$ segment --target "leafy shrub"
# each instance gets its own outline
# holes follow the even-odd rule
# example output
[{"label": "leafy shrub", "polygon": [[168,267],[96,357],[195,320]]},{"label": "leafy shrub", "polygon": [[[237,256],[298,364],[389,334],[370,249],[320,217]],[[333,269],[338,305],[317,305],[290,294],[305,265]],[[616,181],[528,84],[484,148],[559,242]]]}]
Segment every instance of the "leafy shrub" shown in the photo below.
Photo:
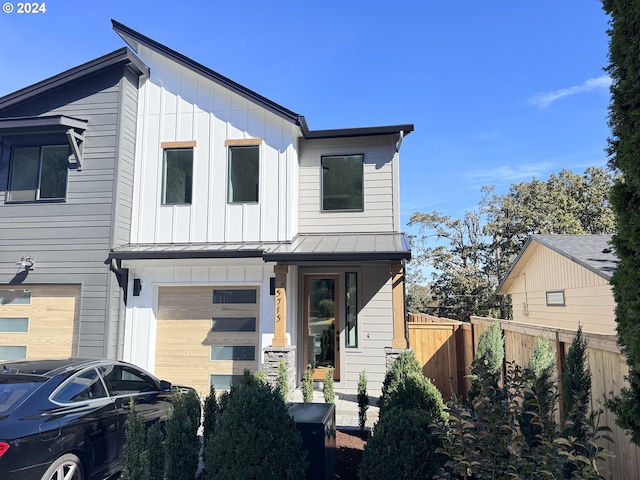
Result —
[{"label": "leafy shrub", "polygon": [[202,409],[202,405],[199,397],[195,391],[190,389],[185,393],[182,394],[185,408],[190,421],[192,426],[194,435],[196,435],[201,422]]},{"label": "leafy shrub", "polygon": [[302,388],[303,400],[305,403],[309,403],[313,401],[313,381],[312,368],[310,364],[308,364],[305,370],[303,378]]},{"label": "leafy shrub", "polygon": [[195,478],[199,462],[200,442],[197,432],[197,427],[194,423],[193,400],[189,399],[189,394],[178,393],[174,398],[172,416],[167,423],[167,443],[166,447],[167,465],[167,478],[171,480],[191,480]]},{"label": "leafy shrub", "polygon": [[305,473],[304,453],[301,439],[282,399],[270,386],[259,382],[246,372],[242,382],[231,387],[230,392],[222,394],[216,427],[207,444],[205,458],[205,469],[208,479],[225,480],[247,479],[260,480],[273,480],[304,479]]},{"label": "leafy shrub", "polygon": [[288,381],[287,368],[286,364],[283,360],[279,360],[277,365],[278,373],[276,381],[276,389],[277,391],[285,402],[288,400],[289,392],[289,386]]},{"label": "leafy shrub", "polygon": [[364,371],[360,373],[358,383],[358,391],[357,396],[359,416],[359,423],[360,431],[363,432],[365,428],[367,417],[367,411],[369,407],[369,398],[367,392],[367,381],[366,372]]},{"label": "leafy shrub", "polygon": [[334,403],[335,399],[334,382],[334,368],[329,368],[326,373],[324,378],[323,387],[323,394],[325,403]]},{"label": "leafy shrub", "polygon": [[147,480],[149,477],[149,461],[146,449],[146,426],[143,417],[135,411],[135,406],[132,398],[129,404],[130,409],[128,414],[126,426],[124,453],[124,462],[121,477],[122,480]]},{"label": "leafy shrub", "polygon": [[[591,422],[590,437],[586,443],[578,443],[566,436],[566,427],[560,430],[556,429],[547,436],[539,434],[535,445],[528,443],[522,433],[519,422],[523,412],[523,405],[527,404],[534,417],[532,424],[541,426],[541,420],[537,417],[540,410],[538,395],[528,386],[535,383],[535,376],[530,369],[523,369],[514,363],[508,363],[502,387],[495,386],[491,375],[477,378],[478,393],[465,404],[456,399],[450,404],[448,424],[437,429],[437,434],[444,444],[439,451],[447,456],[446,468],[449,473],[464,478],[502,480],[512,479],[531,480],[545,479],[566,480],[589,480],[605,478],[597,469],[597,465],[604,455],[603,440],[611,440],[606,434],[607,429]],[[594,448],[590,450],[584,449],[587,444]],[[581,452],[589,452],[587,457]]]},{"label": "leafy shrub", "polygon": [[365,447],[359,473],[360,480],[386,480],[390,479],[405,480],[431,479],[444,463],[442,456],[434,452],[440,445],[439,439],[431,433],[430,425],[432,420],[426,411],[393,407],[386,411],[376,425],[373,436],[369,439]]}]

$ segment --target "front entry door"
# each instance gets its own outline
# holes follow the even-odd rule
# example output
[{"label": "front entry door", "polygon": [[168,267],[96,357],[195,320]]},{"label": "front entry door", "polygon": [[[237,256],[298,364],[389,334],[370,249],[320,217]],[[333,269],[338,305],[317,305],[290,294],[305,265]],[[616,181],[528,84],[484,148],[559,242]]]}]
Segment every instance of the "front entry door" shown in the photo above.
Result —
[{"label": "front entry door", "polygon": [[334,379],[338,381],[340,377],[339,362],[339,335],[340,327],[339,314],[340,310],[339,299],[339,275],[306,275],[304,279],[304,329],[306,337],[305,348],[306,364],[311,364],[314,379],[323,380],[329,368],[334,367]]}]

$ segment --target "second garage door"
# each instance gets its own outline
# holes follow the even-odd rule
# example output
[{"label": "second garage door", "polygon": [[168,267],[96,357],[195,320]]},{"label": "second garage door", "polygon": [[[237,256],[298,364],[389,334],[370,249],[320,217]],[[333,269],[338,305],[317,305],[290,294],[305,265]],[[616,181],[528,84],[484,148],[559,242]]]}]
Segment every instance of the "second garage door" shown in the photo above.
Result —
[{"label": "second garage door", "polygon": [[241,377],[245,369],[255,372],[258,367],[258,337],[260,297],[258,287],[225,286],[221,287],[159,287],[155,375],[176,384],[191,386],[203,395],[208,394],[211,382],[218,391],[228,389],[230,383]]}]

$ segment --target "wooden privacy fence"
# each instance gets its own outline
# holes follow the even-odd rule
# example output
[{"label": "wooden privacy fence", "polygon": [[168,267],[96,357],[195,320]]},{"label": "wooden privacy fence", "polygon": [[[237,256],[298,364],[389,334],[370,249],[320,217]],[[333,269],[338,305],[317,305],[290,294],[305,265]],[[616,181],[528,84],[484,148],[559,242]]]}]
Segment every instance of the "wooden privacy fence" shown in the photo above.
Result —
[{"label": "wooden privacy fence", "polygon": [[[583,336],[588,342],[587,353],[589,366],[592,374],[591,397],[591,411],[602,409],[603,413],[600,418],[600,424],[612,428],[611,436],[615,443],[603,442],[611,455],[603,463],[602,473],[609,479],[640,479],[640,449],[631,443],[629,436],[625,435],[624,431],[615,425],[615,416],[604,407],[605,400],[619,393],[621,388],[626,384],[624,378],[628,371],[625,359],[618,348],[616,336],[583,332]],[[565,356],[569,349],[576,332],[567,330],[511,321],[472,317],[471,322],[474,353],[480,333],[492,323],[498,321],[503,331],[505,344],[505,358],[507,362],[513,361],[522,367],[528,364],[538,338],[547,338],[555,351],[560,395],[562,391],[562,376],[565,364]],[[560,396],[560,410],[563,404]]]},{"label": "wooden privacy fence", "polygon": [[432,381],[445,398],[451,398],[453,393],[461,396],[465,396],[470,386],[468,376],[473,356],[472,326],[468,323],[421,314],[409,314],[407,325],[409,345],[414,351],[416,358],[422,367],[424,375]]}]

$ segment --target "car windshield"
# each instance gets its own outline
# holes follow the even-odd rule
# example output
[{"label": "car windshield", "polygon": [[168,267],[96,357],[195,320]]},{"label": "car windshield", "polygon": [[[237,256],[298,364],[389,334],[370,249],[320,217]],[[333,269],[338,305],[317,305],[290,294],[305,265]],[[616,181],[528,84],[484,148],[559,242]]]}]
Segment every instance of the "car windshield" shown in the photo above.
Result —
[{"label": "car windshield", "polygon": [[7,414],[19,405],[33,392],[43,383],[48,379],[45,377],[34,375],[4,374],[0,376],[0,414]]}]

